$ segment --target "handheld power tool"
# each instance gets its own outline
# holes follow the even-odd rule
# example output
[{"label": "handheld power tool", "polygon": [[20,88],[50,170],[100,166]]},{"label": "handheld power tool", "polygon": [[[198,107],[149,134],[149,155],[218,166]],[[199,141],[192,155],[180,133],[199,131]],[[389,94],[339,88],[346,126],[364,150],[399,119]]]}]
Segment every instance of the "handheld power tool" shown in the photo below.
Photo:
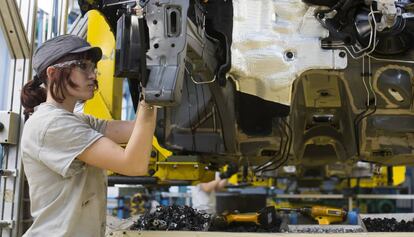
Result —
[{"label": "handheld power tool", "polygon": [[242,222],[247,223],[245,222],[252,223],[265,227],[269,227],[273,226],[277,224],[279,220],[276,215],[276,212],[274,207],[267,207],[256,213],[231,214],[217,216],[214,220],[214,225],[219,226],[227,225],[233,223],[238,223]]},{"label": "handheld power tool", "polygon": [[314,207],[292,208],[278,208],[278,210],[282,211],[286,211],[290,212],[295,211],[302,214],[309,216],[317,220],[320,225],[328,225],[332,223],[339,223],[345,221],[347,217],[347,211],[344,210],[339,208],[335,208],[323,206],[312,206]]}]

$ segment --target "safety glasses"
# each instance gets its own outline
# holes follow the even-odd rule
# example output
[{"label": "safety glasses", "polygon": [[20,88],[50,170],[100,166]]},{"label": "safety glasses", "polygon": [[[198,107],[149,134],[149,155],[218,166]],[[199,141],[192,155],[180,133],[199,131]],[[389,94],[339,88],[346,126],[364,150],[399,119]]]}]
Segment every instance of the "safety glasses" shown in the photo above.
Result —
[{"label": "safety glasses", "polygon": [[81,72],[83,72],[88,75],[92,73],[96,75],[98,74],[96,66],[96,64],[92,62],[84,60],[70,60],[72,61],[68,61],[52,65],[52,67],[59,68],[70,68],[74,67],[80,69]]}]

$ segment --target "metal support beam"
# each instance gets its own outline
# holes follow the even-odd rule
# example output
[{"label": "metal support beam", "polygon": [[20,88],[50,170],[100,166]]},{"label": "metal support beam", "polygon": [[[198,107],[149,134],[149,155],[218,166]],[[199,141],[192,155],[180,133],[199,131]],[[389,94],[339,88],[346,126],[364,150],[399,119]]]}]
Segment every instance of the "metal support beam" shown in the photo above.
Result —
[{"label": "metal support beam", "polygon": [[20,15],[19,9],[15,0],[4,0],[0,9],[0,28],[4,31],[7,44],[9,48],[13,58],[18,59],[26,58],[29,56],[30,50],[28,38],[26,33],[25,26]]},{"label": "metal support beam", "polygon": [[65,34],[67,33],[67,29],[68,11],[68,0],[62,0],[64,1],[59,1],[58,18],[59,22],[58,23],[59,28],[58,29],[58,34],[60,35]]},{"label": "metal support beam", "polygon": [[355,195],[357,199],[384,199],[401,200],[414,200],[414,195],[402,194],[364,194]]},{"label": "metal support beam", "polygon": [[403,200],[414,200],[414,195],[404,194],[359,194],[352,196],[347,196],[340,194],[278,194],[273,197],[276,199],[346,199],[348,203],[348,210],[352,210],[353,208],[353,204],[354,200],[367,199],[380,199]]},{"label": "metal support beam", "polygon": [[278,194],[274,196],[277,199],[343,199],[344,197],[344,195],[340,194]]},{"label": "metal support beam", "polygon": [[79,15],[73,24],[72,27],[68,33],[71,34],[79,36],[86,39],[88,26],[88,14],[84,15],[86,16]]},{"label": "metal support beam", "polygon": [[[346,197],[345,195],[339,194],[278,194],[274,196],[274,198],[279,199],[345,199]],[[360,194],[353,196],[353,199],[384,199],[403,200],[414,200],[414,195],[404,194]]]}]

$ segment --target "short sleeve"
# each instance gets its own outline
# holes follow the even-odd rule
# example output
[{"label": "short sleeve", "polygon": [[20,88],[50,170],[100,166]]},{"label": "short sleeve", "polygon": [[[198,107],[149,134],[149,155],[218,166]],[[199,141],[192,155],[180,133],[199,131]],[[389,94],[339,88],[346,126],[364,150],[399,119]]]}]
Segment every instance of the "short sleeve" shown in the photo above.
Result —
[{"label": "short sleeve", "polygon": [[104,134],[107,124],[108,121],[106,120],[99,119],[93,116],[85,114],[79,113],[74,114],[83,121],[89,124],[92,128],[101,133]]},{"label": "short sleeve", "polygon": [[79,160],[75,160],[77,156],[97,140],[104,136],[87,123],[73,114],[70,115],[58,116],[50,123],[44,134],[42,143],[39,154],[39,160],[52,170],[64,177],[69,177],[83,170],[84,163]]}]

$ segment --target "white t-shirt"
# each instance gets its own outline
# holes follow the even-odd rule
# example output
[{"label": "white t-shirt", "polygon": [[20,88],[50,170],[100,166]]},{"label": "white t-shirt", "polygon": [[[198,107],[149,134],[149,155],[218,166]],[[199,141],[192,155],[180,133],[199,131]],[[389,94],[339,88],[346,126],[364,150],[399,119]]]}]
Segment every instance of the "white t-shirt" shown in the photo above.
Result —
[{"label": "white t-shirt", "polygon": [[75,158],[103,135],[107,122],[87,115],[71,113],[54,105],[47,103],[42,103],[27,121],[24,127],[21,144],[22,157],[25,173],[28,180],[31,205],[31,211],[34,221],[31,227],[23,236],[105,236],[107,176],[104,170],[86,164]]},{"label": "white t-shirt", "polygon": [[191,191],[192,193],[192,206],[193,208],[201,211],[205,211],[205,212],[210,214],[214,214],[216,210],[216,200],[215,193],[214,191],[209,193],[203,191],[200,184],[197,185],[192,187]]}]

